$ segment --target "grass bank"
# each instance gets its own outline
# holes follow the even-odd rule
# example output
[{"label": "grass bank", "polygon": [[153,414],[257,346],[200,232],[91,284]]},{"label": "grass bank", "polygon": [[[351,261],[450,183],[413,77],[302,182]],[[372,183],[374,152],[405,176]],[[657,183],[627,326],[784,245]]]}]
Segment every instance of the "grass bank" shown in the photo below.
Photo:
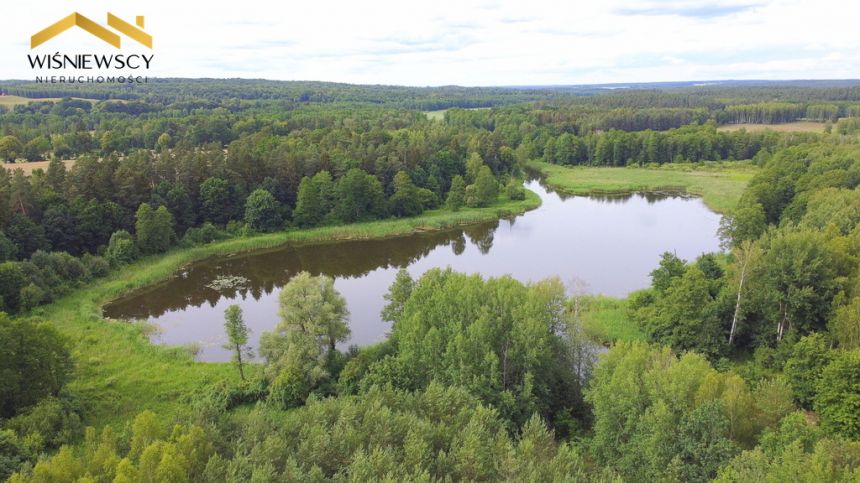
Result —
[{"label": "grass bank", "polygon": [[[276,247],[287,243],[327,241],[392,237],[423,231],[437,230],[491,220],[504,216],[522,213],[540,205],[540,197],[528,190],[526,199],[521,201],[500,200],[491,207],[458,211],[432,210],[414,218],[386,220],[302,230],[294,230],[232,239],[187,249],[175,249],[163,255],[143,259],[81,289],[75,291],[48,305],[34,309],[33,315],[50,321],[72,340],[75,374],[68,387],[83,400],[86,422],[100,426],[107,424],[121,425],[132,416],[147,408],[169,417],[180,415],[189,410],[183,399],[200,388],[224,379],[239,377],[231,364],[195,362],[189,352],[181,348],[151,344],[147,338],[145,326],[103,319],[100,307],[108,301],[130,291],[167,279],[182,266],[204,258],[250,250]],[[212,320],[213,326],[221,328],[222,320]]]},{"label": "grass bank", "polygon": [[747,162],[734,162],[708,163],[699,165],[685,164],[665,164],[656,168],[626,167],[568,167],[536,161],[530,161],[528,166],[541,172],[546,176],[546,182],[555,189],[564,193],[577,195],[622,193],[636,191],[682,190],[702,197],[705,204],[711,209],[719,213],[729,213],[736,205],[743,191],[757,169]]},{"label": "grass bank", "polygon": [[580,317],[585,335],[590,339],[607,347],[616,341],[637,341],[646,340],[646,336],[639,326],[632,321],[627,314],[627,299],[598,295],[584,297]]}]

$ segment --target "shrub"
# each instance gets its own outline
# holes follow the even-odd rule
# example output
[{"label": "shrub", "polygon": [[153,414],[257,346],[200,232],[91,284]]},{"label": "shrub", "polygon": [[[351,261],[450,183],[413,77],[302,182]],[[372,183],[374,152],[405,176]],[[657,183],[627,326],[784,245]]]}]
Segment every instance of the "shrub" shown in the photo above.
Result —
[{"label": "shrub", "polygon": [[86,253],[81,259],[89,278],[98,278],[106,276],[110,270],[110,264],[105,258]]},{"label": "shrub", "polygon": [[125,230],[120,230],[115,232],[111,235],[107,249],[105,253],[105,257],[109,264],[114,267],[130,263],[137,259],[139,255],[137,246],[131,234]]},{"label": "shrub", "polygon": [[207,222],[196,228],[189,228],[186,232],[183,238],[183,244],[188,245],[197,245],[206,244],[218,240],[229,238],[229,234],[213,225],[212,223]]}]

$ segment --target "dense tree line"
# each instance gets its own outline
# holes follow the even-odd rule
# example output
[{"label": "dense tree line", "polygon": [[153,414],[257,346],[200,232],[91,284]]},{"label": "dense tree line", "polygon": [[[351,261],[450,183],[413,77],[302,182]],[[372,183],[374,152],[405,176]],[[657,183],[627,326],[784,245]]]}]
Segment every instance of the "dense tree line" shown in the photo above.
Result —
[{"label": "dense tree line", "polygon": [[548,98],[565,95],[557,89],[544,88],[536,89],[493,87],[461,87],[457,86],[425,87],[353,85],[327,82],[299,81],[277,81],[234,79],[227,80],[205,79],[150,79],[146,84],[111,85],[107,84],[48,86],[31,83],[0,82],[0,94],[15,95],[33,98],[79,97],[103,100],[116,99],[142,101],[149,105],[179,101],[202,100],[216,106],[226,99],[256,101],[277,100],[285,106],[314,103],[354,103],[385,104],[390,106],[426,110],[435,110],[453,107],[473,108]]},{"label": "dense tree line", "polygon": [[784,146],[816,138],[814,134],[797,133],[786,135],[773,132],[750,133],[743,130],[731,132],[717,131],[713,123],[701,126],[691,126],[659,132],[649,130],[638,132],[626,132],[618,130],[580,136],[567,133],[547,138],[542,151],[542,159],[549,163],[571,165],[616,166],[659,164],[667,162],[752,159],[760,153],[765,154]]},{"label": "dense tree line", "polygon": [[[72,481],[78,478],[169,481],[213,481],[301,479],[363,480],[442,479],[633,481],[641,479],[690,481],[768,479],[799,472],[804,481],[849,481],[858,475],[856,435],[843,425],[853,416],[851,398],[858,367],[857,352],[833,352],[821,341],[795,343],[786,366],[786,374],[751,378],[730,370],[716,370],[704,356],[691,352],[677,355],[667,347],[642,343],[619,343],[594,366],[594,352],[578,333],[576,316],[557,279],[526,285],[508,278],[488,279],[435,269],[416,281],[402,271],[389,291],[385,317],[395,322],[392,337],[382,344],[342,353],[334,345],[348,333],[346,308],[330,279],[299,273],[280,295],[281,323],[263,344],[265,363],[262,375],[252,380],[220,384],[202,390],[192,403],[194,416],[169,429],[169,422],[148,411],[138,415],[128,432],[88,429],[80,452],[67,447],[11,479],[15,481]],[[808,368],[820,371],[817,393],[819,415],[843,411],[818,426],[795,407],[796,385],[815,380]],[[228,327],[236,317],[227,310]],[[231,411],[256,401],[248,410]]]},{"label": "dense tree line", "polygon": [[[506,183],[517,169],[514,152],[494,133],[474,131],[466,132],[426,120],[422,115],[394,109],[360,108],[296,114],[294,126],[277,128],[250,115],[221,120],[217,115],[195,115],[204,125],[177,124],[188,127],[182,132],[135,131],[143,144],[154,142],[152,149],[118,148],[130,139],[111,129],[100,138],[113,147],[100,150],[89,132],[80,130],[72,137],[90,140],[74,146],[74,152],[84,152],[68,170],[57,152],[47,168],[25,176],[24,170],[0,170],[0,255],[13,275],[0,289],[6,311],[16,312],[51,300],[68,288],[106,272],[108,264],[116,267],[144,255],[159,253],[178,243],[194,244],[243,233],[416,215],[445,204],[451,209],[485,206],[497,201],[500,181]],[[51,105],[51,115],[34,111],[32,116],[86,116],[99,110],[86,101],[66,100]],[[43,276],[44,255],[63,261],[49,264],[83,264],[83,268],[57,270],[57,275]],[[508,195],[521,200],[523,192],[513,184]],[[466,185],[455,184],[455,196],[448,196],[452,184],[458,176]],[[66,253],[83,258],[69,262]],[[129,129],[138,118],[128,117]],[[166,127],[160,119],[154,126]]]}]

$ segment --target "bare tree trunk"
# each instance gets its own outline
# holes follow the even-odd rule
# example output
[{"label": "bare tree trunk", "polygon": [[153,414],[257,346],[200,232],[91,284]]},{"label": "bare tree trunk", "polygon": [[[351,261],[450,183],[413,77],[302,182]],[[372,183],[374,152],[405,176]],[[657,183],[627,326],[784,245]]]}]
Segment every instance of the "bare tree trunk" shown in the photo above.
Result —
[{"label": "bare tree trunk", "polygon": [[507,389],[507,364],[508,354],[509,340],[506,340],[504,349],[503,354],[503,359],[502,363],[503,365],[502,369],[503,373],[502,372],[503,380],[503,389]]},{"label": "bare tree trunk", "polygon": [[745,254],[744,261],[741,270],[738,291],[735,308],[728,341],[728,345],[732,345],[737,325],[741,302],[742,292],[745,279],[746,271],[749,258],[749,254]]},{"label": "bare tree trunk", "polygon": [[752,260],[755,256],[755,251],[756,247],[753,241],[744,241],[737,249],[738,260],[740,263],[742,258],[741,268],[739,276],[738,291],[728,342],[731,347],[737,328],[740,312],[743,290],[746,279],[748,268]]},{"label": "bare tree trunk", "polygon": [[777,325],[777,339],[778,343],[782,339],[784,332],[787,314],[787,310],[784,302],[780,302],[780,320]]},{"label": "bare tree trunk", "polygon": [[236,344],[236,347],[237,361],[241,378],[244,382],[245,378],[243,369],[243,365],[241,353],[241,348],[239,344]]}]

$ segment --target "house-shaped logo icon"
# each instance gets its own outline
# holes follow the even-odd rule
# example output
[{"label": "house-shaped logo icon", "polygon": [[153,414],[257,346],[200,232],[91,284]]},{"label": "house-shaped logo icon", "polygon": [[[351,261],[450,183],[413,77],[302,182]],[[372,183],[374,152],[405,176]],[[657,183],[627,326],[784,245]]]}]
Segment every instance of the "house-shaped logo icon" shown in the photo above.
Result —
[{"label": "house-shaped logo icon", "polygon": [[[75,12],[31,36],[31,49],[35,48],[58,35],[75,26],[79,27],[107,43],[117,48],[121,47],[121,39],[118,34],[78,13]],[[144,31],[144,16],[137,16],[135,26],[110,13],[107,13],[107,24],[114,29],[147,47],[152,49],[152,37]]]}]

